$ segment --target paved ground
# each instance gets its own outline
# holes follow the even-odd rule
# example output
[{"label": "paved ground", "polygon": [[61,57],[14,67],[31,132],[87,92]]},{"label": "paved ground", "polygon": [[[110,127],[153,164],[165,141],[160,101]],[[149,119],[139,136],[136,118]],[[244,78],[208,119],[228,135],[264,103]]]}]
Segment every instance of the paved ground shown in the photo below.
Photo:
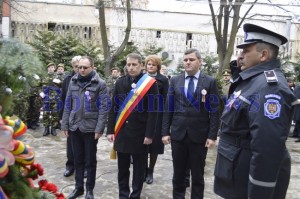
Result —
[{"label": "paved ground", "polygon": [[[66,153],[66,137],[61,132],[57,137],[52,136],[42,137],[42,127],[34,131],[29,131],[26,135],[26,142],[35,149],[36,157],[36,162],[41,163],[45,170],[45,178],[57,184],[61,191],[67,196],[74,189],[74,176],[67,178],[62,175],[65,169]],[[109,153],[112,146],[103,136],[98,143],[98,151],[97,156],[98,158],[96,186],[94,192],[96,199],[118,199],[117,168],[117,160],[109,160]],[[166,146],[164,155],[159,156],[154,174],[154,181],[152,185],[144,184],[142,195],[141,199],[170,199],[172,191],[171,181],[172,177],[172,172],[171,151],[170,146]],[[293,139],[288,139],[287,144],[292,157],[292,175],[288,192],[286,199],[300,199],[300,177],[299,171],[300,169],[300,143],[295,143]],[[205,199],[220,199],[213,192],[212,183],[213,185],[213,174],[216,152],[216,148],[209,151],[207,158],[207,163],[205,175],[206,186],[205,189]],[[189,198],[190,194],[190,189],[187,190],[186,198]]]}]

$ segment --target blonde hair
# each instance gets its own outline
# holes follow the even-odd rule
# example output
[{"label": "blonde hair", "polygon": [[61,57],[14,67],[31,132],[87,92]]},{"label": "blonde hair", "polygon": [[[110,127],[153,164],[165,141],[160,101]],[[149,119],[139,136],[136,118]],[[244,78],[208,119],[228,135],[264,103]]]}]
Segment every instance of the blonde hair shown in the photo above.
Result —
[{"label": "blonde hair", "polygon": [[157,71],[159,72],[161,68],[161,63],[162,65],[161,58],[159,56],[155,55],[150,55],[146,57],[145,62],[145,66],[147,66],[147,63],[150,61],[154,62],[152,63],[155,64],[157,67]]}]

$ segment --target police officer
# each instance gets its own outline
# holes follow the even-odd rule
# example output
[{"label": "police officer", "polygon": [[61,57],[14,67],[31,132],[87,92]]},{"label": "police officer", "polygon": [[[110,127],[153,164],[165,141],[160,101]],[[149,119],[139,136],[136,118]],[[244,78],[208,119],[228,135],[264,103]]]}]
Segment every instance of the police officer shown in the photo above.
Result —
[{"label": "police officer", "polygon": [[221,118],[222,124],[215,171],[214,192],[227,199],[284,199],[286,194],[290,178],[291,160],[285,144],[290,128],[293,111],[293,105],[297,104],[297,99],[289,88],[286,80],[280,68],[280,60],[277,58],[280,45],[285,44],[288,39],[274,32],[252,24],[244,24],[245,35],[244,42],[236,47],[243,49],[238,63],[241,68],[238,78],[232,83],[229,92],[230,97]]}]

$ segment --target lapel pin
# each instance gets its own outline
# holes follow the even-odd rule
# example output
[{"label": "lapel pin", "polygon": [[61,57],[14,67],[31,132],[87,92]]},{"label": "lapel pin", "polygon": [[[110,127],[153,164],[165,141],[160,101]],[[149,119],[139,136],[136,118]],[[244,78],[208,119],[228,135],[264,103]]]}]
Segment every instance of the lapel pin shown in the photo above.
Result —
[{"label": "lapel pin", "polygon": [[204,89],[201,90],[202,98],[202,102],[205,102],[206,94],[207,96],[207,91]]}]

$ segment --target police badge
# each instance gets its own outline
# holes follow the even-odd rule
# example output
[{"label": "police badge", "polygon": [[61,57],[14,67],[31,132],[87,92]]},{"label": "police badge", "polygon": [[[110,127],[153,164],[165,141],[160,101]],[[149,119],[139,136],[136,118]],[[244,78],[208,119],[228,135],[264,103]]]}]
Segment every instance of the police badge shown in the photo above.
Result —
[{"label": "police badge", "polygon": [[278,100],[272,99],[268,99],[264,104],[264,115],[269,118],[272,119],[278,118],[280,115],[281,109],[281,105]]}]

